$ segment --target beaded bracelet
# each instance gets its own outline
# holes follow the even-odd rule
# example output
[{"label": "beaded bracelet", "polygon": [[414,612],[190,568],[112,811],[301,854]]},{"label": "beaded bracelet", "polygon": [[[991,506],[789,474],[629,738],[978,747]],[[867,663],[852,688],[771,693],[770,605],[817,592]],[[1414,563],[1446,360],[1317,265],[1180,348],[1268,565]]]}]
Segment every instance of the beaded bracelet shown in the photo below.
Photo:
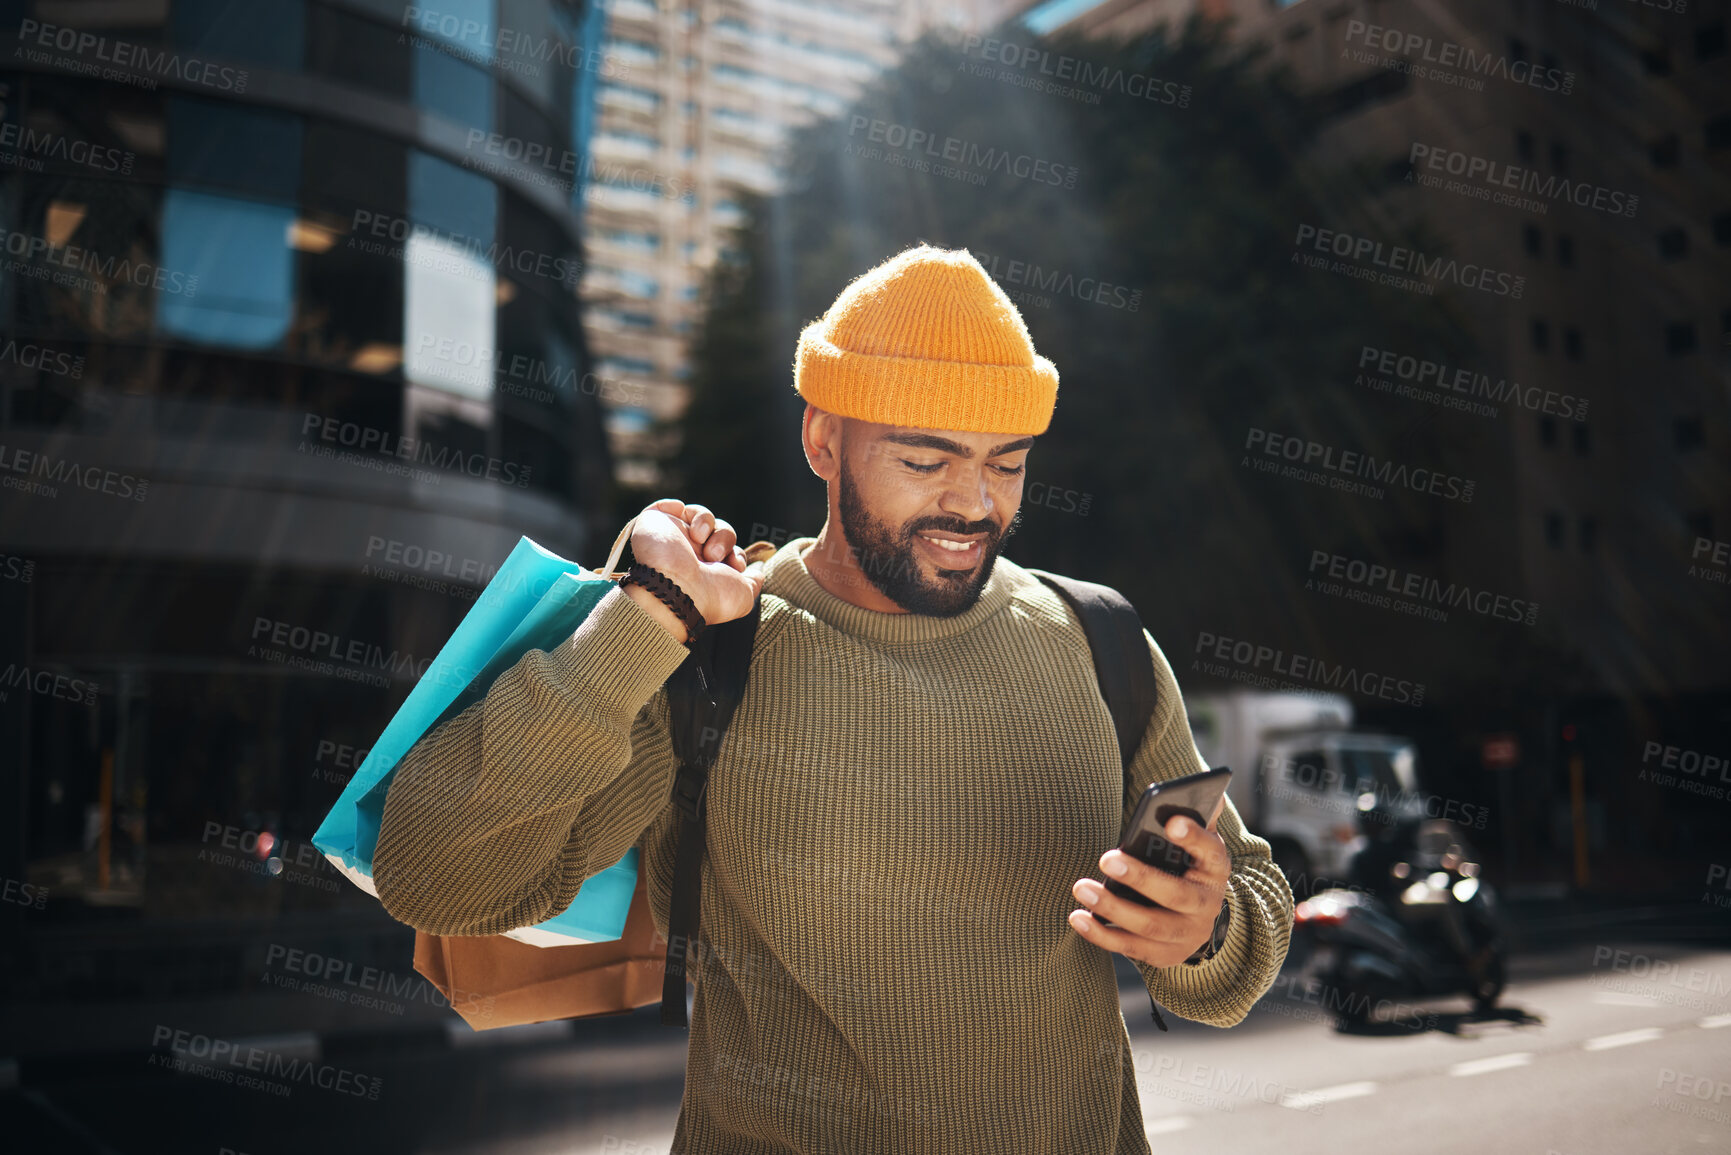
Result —
[{"label": "beaded bracelet", "polygon": [[691,645],[706,627],[707,623],[688,594],[665,574],[642,563],[634,563],[620,582],[621,587],[634,582],[663,602],[685,624],[688,634],[684,644]]}]

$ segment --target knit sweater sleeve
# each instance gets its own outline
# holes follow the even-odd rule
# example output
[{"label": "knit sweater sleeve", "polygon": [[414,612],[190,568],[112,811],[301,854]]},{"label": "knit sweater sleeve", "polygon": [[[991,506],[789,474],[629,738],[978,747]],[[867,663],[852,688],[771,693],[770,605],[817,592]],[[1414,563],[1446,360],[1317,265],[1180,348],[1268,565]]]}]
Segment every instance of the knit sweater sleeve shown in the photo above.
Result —
[{"label": "knit sweater sleeve", "polygon": [[[1253,1004],[1272,987],[1288,951],[1295,903],[1286,878],[1272,860],[1270,843],[1246,831],[1230,797],[1225,801],[1215,827],[1232,859],[1226,899],[1231,910],[1227,937],[1220,951],[1208,962],[1157,967],[1134,961],[1153,999],[1183,1017],[1217,1027],[1230,1027],[1244,1020]],[[1131,766],[1136,788],[1127,803],[1124,821],[1127,830],[1131,807],[1150,781],[1168,780],[1209,768],[1196,750],[1176,678],[1158,645],[1146,631],[1159,687],[1155,713]],[[1233,767],[1235,773],[1247,773],[1250,767]]]},{"label": "knit sweater sleeve", "polygon": [[568,907],[584,880],[619,861],[668,802],[675,769],[662,686],[689,652],[622,590],[608,592],[571,636],[551,651],[531,650],[497,679],[485,697],[422,738],[401,760],[387,795],[374,861],[374,882],[382,904],[391,916],[424,932],[442,935],[490,935],[541,922]]}]

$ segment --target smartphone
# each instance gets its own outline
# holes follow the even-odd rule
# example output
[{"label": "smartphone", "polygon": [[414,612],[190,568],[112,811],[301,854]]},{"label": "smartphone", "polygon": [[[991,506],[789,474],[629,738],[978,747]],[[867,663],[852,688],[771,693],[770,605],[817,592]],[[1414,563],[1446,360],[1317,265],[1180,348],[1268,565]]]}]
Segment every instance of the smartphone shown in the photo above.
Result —
[{"label": "smartphone", "polygon": [[[1134,810],[1120,850],[1174,876],[1183,876],[1195,862],[1192,856],[1164,836],[1164,826],[1173,817],[1182,814],[1204,828],[1228,785],[1232,773],[1229,768],[1219,767],[1167,781],[1150,783]],[[1160,906],[1123,883],[1108,878],[1105,883],[1108,892],[1140,905],[1155,907]],[[1110,921],[1096,914],[1097,919],[1109,927]]]}]

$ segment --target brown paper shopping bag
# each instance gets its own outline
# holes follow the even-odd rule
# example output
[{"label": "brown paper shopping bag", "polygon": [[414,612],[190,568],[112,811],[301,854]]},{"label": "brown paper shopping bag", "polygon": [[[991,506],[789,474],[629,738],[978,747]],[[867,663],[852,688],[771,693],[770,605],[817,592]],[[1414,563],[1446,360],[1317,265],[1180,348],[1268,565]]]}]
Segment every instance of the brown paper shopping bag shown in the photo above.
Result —
[{"label": "brown paper shopping bag", "polygon": [[620,1013],[661,1001],[667,943],[657,931],[648,904],[644,871],[640,869],[621,939],[609,942],[551,947],[531,946],[504,936],[436,936],[417,931],[413,967],[447,997],[453,1010],[476,1030],[563,1019]]}]

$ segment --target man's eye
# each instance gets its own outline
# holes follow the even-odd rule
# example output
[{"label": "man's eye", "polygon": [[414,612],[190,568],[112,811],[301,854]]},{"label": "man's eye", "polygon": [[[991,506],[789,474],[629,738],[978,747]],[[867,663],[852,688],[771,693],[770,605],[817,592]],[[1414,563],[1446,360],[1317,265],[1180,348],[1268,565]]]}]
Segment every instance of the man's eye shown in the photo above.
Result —
[{"label": "man's eye", "polygon": [[1025,472],[1026,464],[1015,467],[993,466],[1001,475],[1008,476],[1018,476]]},{"label": "man's eye", "polygon": [[937,463],[926,465],[918,464],[904,459],[900,459],[904,465],[919,473],[930,473],[934,472],[942,467],[942,463]]}]

